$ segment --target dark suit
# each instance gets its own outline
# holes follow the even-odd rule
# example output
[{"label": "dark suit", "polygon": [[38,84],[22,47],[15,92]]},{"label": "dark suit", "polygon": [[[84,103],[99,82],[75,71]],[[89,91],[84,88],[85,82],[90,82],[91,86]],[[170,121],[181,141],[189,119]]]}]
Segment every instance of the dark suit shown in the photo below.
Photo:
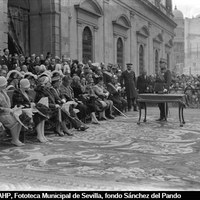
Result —
[{"label": "dark suit", "polygon": [[128,105],[128,109],[130,110],[133,105],[134,109],[136,109],[135,100],[137,98],[136,81],[135,73],[134,71],[130,71],[130,72],[126,70],[127,71],[122,72],[121,79],[121,86],[124,87],[125,87],[126,94]]},{"label": "dark suit", "polygon": [[[62,99],[66,99],[68,101],[76,101],[74,97],[74,92],[72,87],[71,86],[67,87],[65,87],[62,83],[59,89],[60,93],[61,100]],[[83,104],[78,102],[78,106],[77,104],[76,108],[81,111],[78,113],[77,114],[77,115],[80,120],[84,120],[85,117],[86,119],[87,113],[87,106]]]},{"label": "dark suit", "polygon": [[0,65],[7,65],[9,71],[13,69],[12,67],[12,63],[9,58],[9,55],[7,59],[5,55],[3,55],[2,57],[1,55],[0,61]]},{"label": "dark suit", "polygon": [[141,93],[139,94],[143,93],[147,93],[147,88],[149,85],[149,81],[147,76],[141,75],[139,77],[138,75],[137,81],[137,85],[138,93]]}]

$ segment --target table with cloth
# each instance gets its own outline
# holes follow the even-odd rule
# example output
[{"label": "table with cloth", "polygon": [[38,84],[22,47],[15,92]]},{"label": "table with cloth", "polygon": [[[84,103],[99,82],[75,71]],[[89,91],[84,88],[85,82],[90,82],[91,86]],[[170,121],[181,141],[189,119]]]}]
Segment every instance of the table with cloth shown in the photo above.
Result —
[{"label": "table with cloth", "polygon": [[186,106],[186,98],[185,94],[155,94],[149,93],[151,94],[146,93],[144,94],[139,94],[137,100],[137,101],[139,108],[139,118],[137,123],[139,126],[141,118],[142,110],[144,107],[145,114],[143,122],[146,122],[147,108],[147,103],[153,104],[164,103],[165,103],[165,113],[168,113],[168,108],[167,103],[178,103],[178,110],[180,126],[182,127],[184,123],[185,125],[184,115],[183,111]]}]

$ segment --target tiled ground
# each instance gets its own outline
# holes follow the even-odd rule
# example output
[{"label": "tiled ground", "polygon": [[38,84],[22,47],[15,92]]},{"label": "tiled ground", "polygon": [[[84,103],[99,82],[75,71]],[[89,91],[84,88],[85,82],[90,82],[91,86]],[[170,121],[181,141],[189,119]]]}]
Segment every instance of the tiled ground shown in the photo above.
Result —
[{"label": "tiled ground", "polygon": [[183,127],[179,127],[178,114],[177,108],[170,108],[170,114],[168,122],[156,122],[155,120],[158,116],[158,107],[148,109],[147,123],[137,126],[138,112],[129,112],[127,118],[120,116],[113,120],[105,121],[101,122],[101,125],[88,125],[91,127],[87,131],[83,132],[74,131],[74,137],[60,137],[53,135],[48,135],[49,142],[45,144],[38,143],[33,137],[26,137],[26,145],[22,147],[16,147],[9,145],[9,141],[0,141],[0,190],[199,190],[200,188],[200,122],[200,113],[198,109],[185,109],[185,116],[186,123]]}]

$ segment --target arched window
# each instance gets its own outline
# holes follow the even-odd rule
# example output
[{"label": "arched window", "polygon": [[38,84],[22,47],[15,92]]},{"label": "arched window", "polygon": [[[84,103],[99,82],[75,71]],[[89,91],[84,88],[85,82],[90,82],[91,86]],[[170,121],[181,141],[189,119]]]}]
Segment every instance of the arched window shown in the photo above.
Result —
[{"label": "arched window", "polygon": [[157,74],[159,70],[159,59],[158,50],[155,50],[155,73]]},{"label": "arched window", "polygon": [[144,66],[144,49],[142,45],[140,45],[139,50],[139,73],[141,74],[143,72]]},{"label": "arched window", "polygon": [[122,67],[123,67],[124,61],[123,60],[124,56],[123,47],[123,42],[121,38],[118,38],[117,43],[117,64],[121,66]]},{"label": "arched window", "polygon": [[92,61],[93,59],[92,60],[93,56],[93,40],[91,31],[89,27],[85,27],[84,32],[83,30],[82,45],[82,55],[83,63],[87,63],[89,59],[90,60]]}]

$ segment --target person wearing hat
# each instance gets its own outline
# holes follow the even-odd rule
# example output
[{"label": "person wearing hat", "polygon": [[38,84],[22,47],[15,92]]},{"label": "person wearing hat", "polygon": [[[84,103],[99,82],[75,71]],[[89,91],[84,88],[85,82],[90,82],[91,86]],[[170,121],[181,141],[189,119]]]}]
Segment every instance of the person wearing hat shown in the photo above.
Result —
[{"label": "person wearing hat", "polygon": [[10,130],[12,138],[11,143],[17,146],[21,146],[25,144],[19,140],[20,133],[22,126],[13,115],[13,111],[11,108],[11,102],[9,97],[6,92],[7,80],[5,77],[1,76],[0,77],[0,121],[4,126]]},{"label": "person wearing hat", "polygon": [[127,68],[126,70],[122,72],[121,76],[121,80],[120,80],[122,88],[125,89],[125,93],[127,98],[128,107],[128,111],[130,111],[133,106],[135,112],[136,110],[137,112],[136,99],[138,94],[137,93],[136,84],[136,80],[135,73],[132,69],[132,65],[131,63],[127,63]]},{"label": "person wearing hat", "polygon": [[18,71],[16,70],[12,70],[8,72],[7,76],[8,86],[11,85],[16,89],[20,88],[19,87],[19,82],[22,77],[23,79],[23,75]]},{"label": "person wearing hat", "polygon": [[[92,101],[91,102],[90,95],[85,93],[87,92],[85,91],[86,87],[84,87],[81,85],[80,78],[79,76],[75,76],[72,78],[72,82],[71,86],[73,90],[75,99],[76,99],[81,102],[84,106],[87,113],[85,113],[86,117],[85,115],[86,118],[87,114],[91,116],[91,122],[94,124],[99,124],[98,120],[97,120],[95,112],[96,112],[95,106]],[[85,98],[83,97],[87,96],[87,98]]]},{"label": "person wearing hat", "polygon": [[109,85],[107,84],[112,82],[112,78],[114,74],[113,75],[112,66],[114,66],[110,63],[108,63],[107,68],[106,70],[105,66],[102,70],[103,77],[103,81],[106,86],[107,86]]},{"label": "person wearing hat", "polygon": [[[27,108],[38,108],[42,107],[39,105],[35,105],[34,100],[30,94],[29,95],[30,83],[28,79],[21,79],[20,82],[20,88],[14,91],[12,98],[13,106],[17,106],[18,107],[22,106],[26,109]],[[37,111],[33,116],[33,120],[37,133],[37,139],[41,142],[43,143],[48,141],[44,134],[44,125],[45,121],[48,117],[48,109],[47,107],[45,112],[43,112],[44,110],[44,108],[42,112],[41,113],[38,109]],[[42,106],[43,108],[45,107],[43,106]]]},{"label": "person wearing hat", "polygon": [[[168,93],[169,91],[172,79],[170,70],[166,68],[166,61],[163,59],[161,59],[160,62],[160,71],[157,75],[154,89],[155,93],[161,93],[159,94]],[[167,119],[168,105],[164,103],[159,103],[158,105],[160,112],[160,118],[157,120],[155,121],[166,121]]]},{"label": "person wearing hat", "polygon": [[26,72],[24,75],[24,78],[27,78],[29,80],[30,84],[30,89],[34,89],[36,86],[37,79],[37,75],[34,74],[30,72]]},{"label": "person wearing hat", "polygon": [[[63,103],[62,100],[59,95],[60,95],[59,90],[59,89],[61,82],[61,77],[59,76],[54,76],[52,77],[52,81],[51,85],[52,83],[51,92],[54,97],[55,97],[56,101],[60,107],[61,108]],[[69,122],[68,117],[62,110],[60,110],[61,114],[61,120],[60,129],[62,129],[63,133],[69,136],[72,136],[73,135],[69,130],[66,125],[67,122]],[[60,133],[60,130],[59,131]]]},{"label": "person wearing hat", "polygon": [[[66,129],[62,127],[62,121],[64,121],[66,119],[62,120],[62,116],[63,116],[61,112],[61,99],[57,96],[59,95],[55,95],[55,92],[50,82],[50,78],[47,76],[43,76],[38,78],[38,85],[35,89],[36,93],[35,100],[36,104],[41,98],[46,97],[48,98],[50,111],[51,111],[51,114],[48,121],[55,126],[54,131],[57,135],[62,136],[64,136],[64,132],[65,133],[69,135]],[[56,76],[51,79],[51,82],[52,80],[54,85],[58,78],[59,80],[60,78]],[[64,130],[61,130],[62,129]]]},{"label": "person wearing hat", "polygon": [[113,115],[113,101],[108,98],[110,95],[110,94],[106,88],[104,87],[103,78],[104,77],[99,77],[97,81],[97,83],[98,84],[94,85],[93,89],[95,93],[99,98],[100,99],[104,102],[106,106],[104,110],[103,109],[102,117],[101,115],[102,120],[106,120],[107,118],[112,119],[116,118]]},{"label": "person wearing hat", "polygon": [[[70,114],[69,119],[73,127],[78,130],[83,131],[84,131],[89,128],[80,120],[82,116],[85,112],[86,114],[85,106],[78,102],[74,99],[74,93],[72,88],[71,87],[72,79],[70,75],[67,75],[62,78],[62,83],[59,89],[60,97],[62,100],[62,102],[66,102],[67,103],[68,101],[73,102],[73,104],[70,109]],[[79,119],[78,117],[76,113],[75,113],[73,108],[80,110]]]}]

